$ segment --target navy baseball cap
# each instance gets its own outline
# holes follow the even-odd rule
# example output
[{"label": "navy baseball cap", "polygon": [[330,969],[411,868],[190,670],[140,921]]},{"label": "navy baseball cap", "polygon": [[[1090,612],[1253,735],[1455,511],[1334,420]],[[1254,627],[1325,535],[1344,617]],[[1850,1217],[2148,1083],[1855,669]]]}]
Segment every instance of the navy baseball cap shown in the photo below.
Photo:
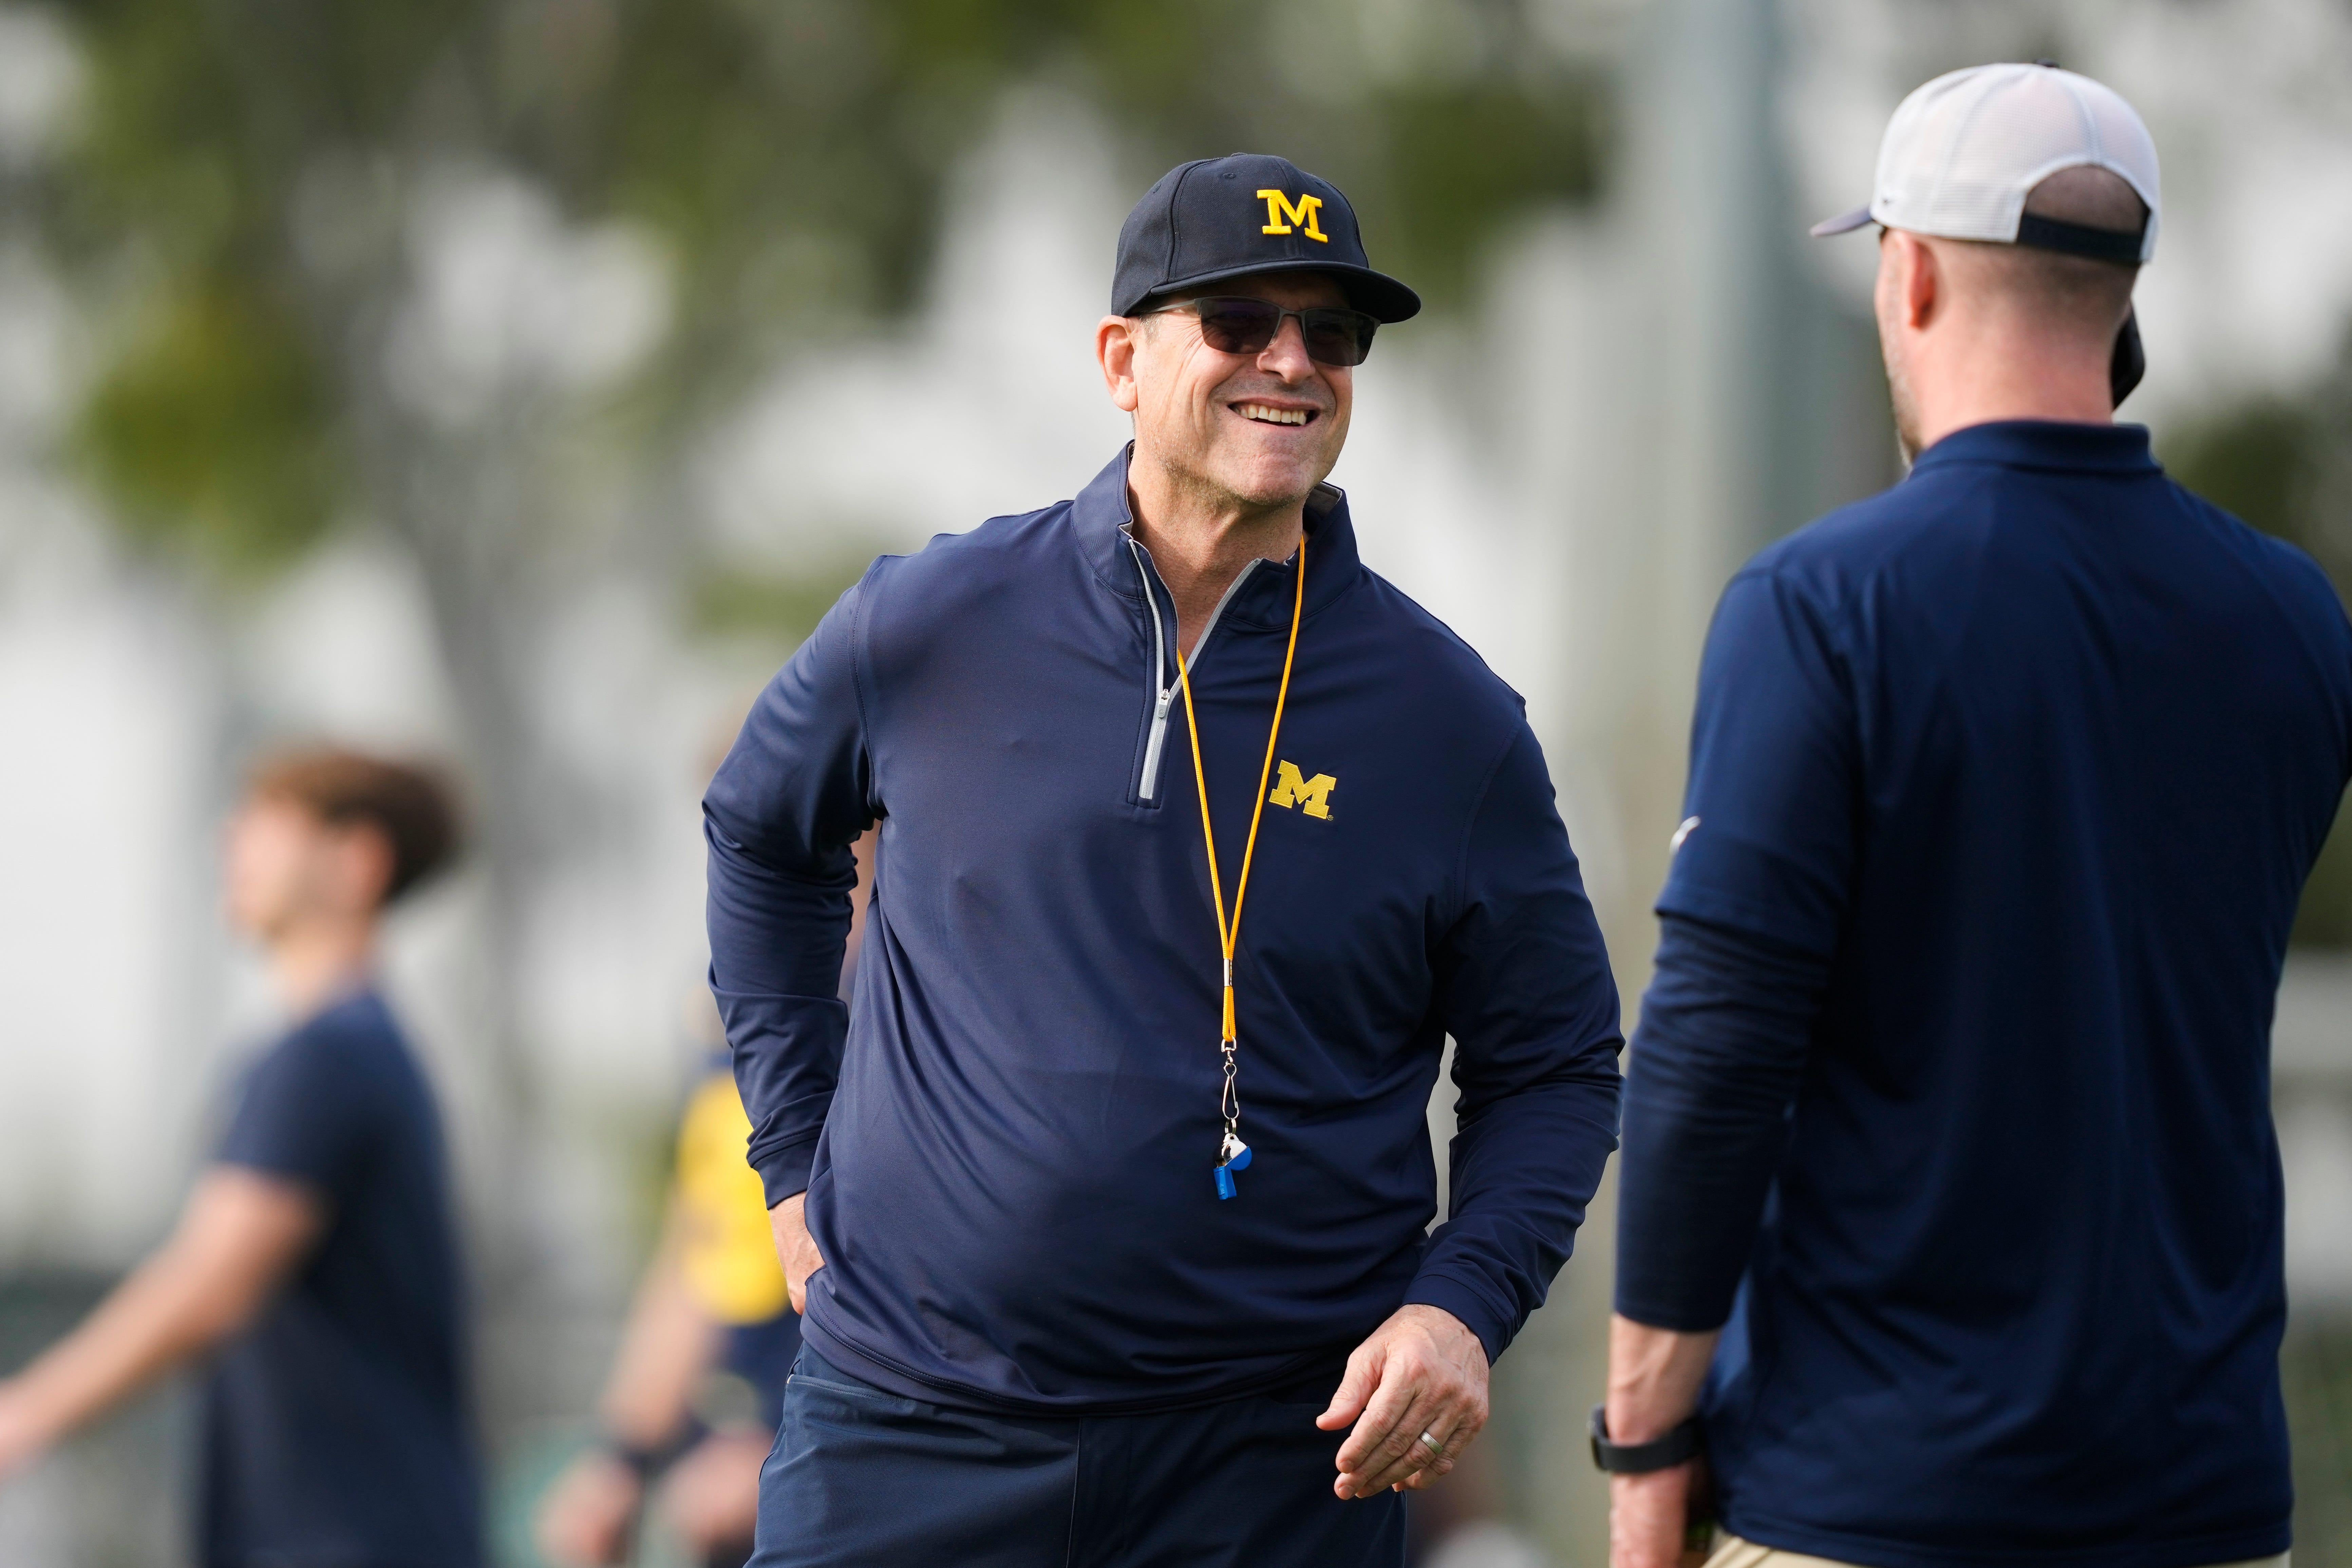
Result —
[{"label": "navy baseball cap", "polygon": [[1154,297],[1265,272],[1314,271],[1333,275],[1354,306],[1384,323],[1406,321],[1422,309],[1416,292],[1369,266],[1353,209],[1337,187],[1274,155],[1239,153],[1181,164],[1156,182],[1133,209],[1121,229],[1112,289],[1111,313],[1131,317]]}]

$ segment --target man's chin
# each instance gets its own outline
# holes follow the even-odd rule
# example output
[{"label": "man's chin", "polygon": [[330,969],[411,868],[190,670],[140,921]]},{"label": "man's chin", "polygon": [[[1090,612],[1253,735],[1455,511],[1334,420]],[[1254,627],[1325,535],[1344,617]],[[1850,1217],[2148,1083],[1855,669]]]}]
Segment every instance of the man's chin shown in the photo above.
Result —
[{"label": "man's chin", "polygon": [[1221,466],[1213,471],[1221,487],[1240,502],[1255,509],[1275,509],[1301,502],[1329,471],[1334,463],[1318,458],[1304,461],[1290,458],[1240,462]]}]

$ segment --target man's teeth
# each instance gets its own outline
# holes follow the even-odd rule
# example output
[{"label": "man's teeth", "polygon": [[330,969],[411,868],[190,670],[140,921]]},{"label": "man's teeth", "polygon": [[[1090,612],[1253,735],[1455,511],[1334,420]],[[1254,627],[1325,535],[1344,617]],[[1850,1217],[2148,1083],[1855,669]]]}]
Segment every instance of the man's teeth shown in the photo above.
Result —
[{"label": "man's teeth", "polygon": [[1239,405],[1239,411],[1244,418],[1286,425],[1304,425],[1308,422],[1310,410],[1280,408],[1260,404],[1246,403]]}]

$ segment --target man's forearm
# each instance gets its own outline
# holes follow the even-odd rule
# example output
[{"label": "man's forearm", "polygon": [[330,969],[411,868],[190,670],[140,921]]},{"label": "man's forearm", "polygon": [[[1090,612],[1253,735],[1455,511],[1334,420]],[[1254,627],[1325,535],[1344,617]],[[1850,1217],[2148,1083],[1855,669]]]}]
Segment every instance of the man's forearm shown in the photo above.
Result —
[{"label": "man's forearm", "polygon": [[250,1321],[324,1226],[324,1207],[304,1188],[260,1172],[222,1164],[201,1178],[170,1243],[135,1270],[68,1336],[0,1387],[0,1471],[29,1451],[55,1441]]},{"label": "man's forearm", "polygon": [[1506,1095],[1486,1106],[1457,1133],[1452,1152],[1453,1180],[1447,1221],[1433,1235],[1405,1300],[1443,1308],[1471,1326],[1491,1358],[1498,1357],[1545,1296],[1570,1255],[1614,1144],[1619,1086],[1613,1049],[1593,1049],[1580,1072]]},{"label": "man's forearm", "polygon": [[[1619,1263],[1605,1423],[1612,1442],[1634,1446],[1663,1438],[1695,1414],[1704,1379],[1754,1241],[1764,1200],[1786,1144],[1788,1109],[1801,1081],[1827,965],[1817,958],[1668,914],[1627,1080],[1619,1215]],[[1611,1477],[1612,1568],[1680,1568],[1694,1548],[1689,1528],[1706,1493],[1704,1462],[1696,1458],[1661,1470]]]},{"label": "man's forearm", "polygon": [[837,1079],[847,1015],[838,992],[856,868],[847,847],[823,856],[831,868],[802,876],[766,866],[712,823],[709,826],[709,924],[713,992],[730,1046],[736,1083],[752,1128],[746,1156],[761,1177],[771,1205],[805,1186],[815,1146]]},{"label": "man's forearm", "polygon": [[836,1084],[847,1018],[840,995],[844,956],[861,870],[853,845],[876,820],[856,665],[862,585],[846,593],[757,700],[704,797],[711,982],[732,1054],[737,1085],[753,1131],[746,1151],[771,1205],[805,1186],[814,1145]]},{"label": "man's forearm", "polygon": [[168,1249],[135,1268],[81,1325],[8,1383],[8,1389],[45,1443],[57,1441],[241,1326],[199,1289],[185,1259]]},{"label": "man's forearm", "polygon": [[1633,1321],[1694,1334],[1714,1331],[1725,1321],[1755,1240],[1761,1211],[1789,1138],[1788,1110],[1802,1081],[1828,963],[1732,931],[1668,916],[1628,1069],[1620,1178],[1616,1307]]},{"label": "man's forearm", "polygon": [[690,1290],[682,1267],[675,1215],[638,1289],[598,1409],[607,1436],[632,1448],[654,1451],[671,1440],[687,1423],[697,1384],[717,1358],[720,1330]]},{"label": "man's forearm", "polygon": [[1615,1443],[1639,1445],[1664,1436],[1695,1412],[1701,1387],[1721,1331],[1692,1333],[1652,1327],[1612,1313],[1606,1413],[1610,1439]]},{"label": "man's forearm", "polygon": [[[1719,1335],[1717,1331],[1691,1333],[1651,1327],[1614,1314],[1611,1326],[1611,1352],[1605,1423],[1611,1441],[1637,1446],[1664,1437],[1692,1415]],[[1612,1568],[1683,1568],[1695,1560],[1691,1527],[1695,1511],[1704,1506],[1703,1460],[1695,1458],[1657,1471],[1611,1476]]]}]

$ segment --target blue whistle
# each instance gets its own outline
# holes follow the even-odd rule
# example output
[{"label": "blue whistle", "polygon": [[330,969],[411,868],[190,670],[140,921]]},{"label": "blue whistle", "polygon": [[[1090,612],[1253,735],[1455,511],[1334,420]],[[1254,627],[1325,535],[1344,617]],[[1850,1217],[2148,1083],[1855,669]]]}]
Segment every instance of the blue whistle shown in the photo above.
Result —
[{"label": "blue whistle", "polygon": [[1214,1167],[1213,1172],[1218,1198],[1222,1201],[1234,1198],[1238,1191],[1229,1166],[1222,1163]]},{"label": "blue whistle", "polygon": [[1227,1167],[1235,1172],[1248,1168],[1253,1157],[1251,1150],[1244,1144],[1226,1163]]}]

